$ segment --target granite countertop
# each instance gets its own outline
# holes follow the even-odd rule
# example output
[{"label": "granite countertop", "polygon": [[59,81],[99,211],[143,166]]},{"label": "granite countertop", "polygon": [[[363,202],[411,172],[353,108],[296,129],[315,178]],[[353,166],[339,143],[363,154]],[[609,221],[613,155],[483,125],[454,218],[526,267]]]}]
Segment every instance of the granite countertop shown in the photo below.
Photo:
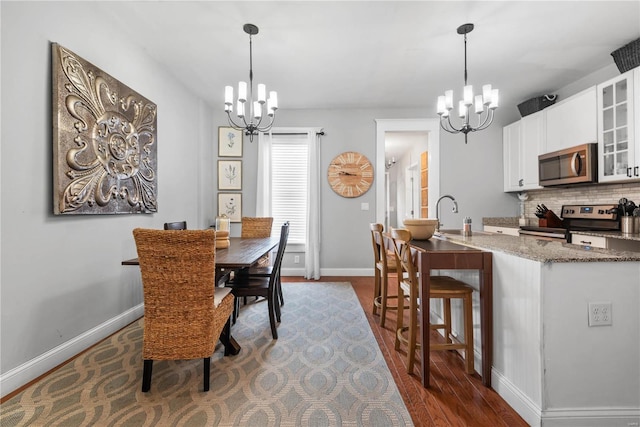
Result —
[{"label": "granite countertop", "polygon": [[498,251],[545,263],[558,262],[564,263],[573,262],[640,262],[640,252],[628,252],[616,251],[608,249],[587,248],[562,241],[541,240],[534,237],[524,236],[519,237],[500,234],[473,232],[472,236],[466,237],[454,234],[435,235],[434,238],[443,238],[457,244],[485,250]]}]

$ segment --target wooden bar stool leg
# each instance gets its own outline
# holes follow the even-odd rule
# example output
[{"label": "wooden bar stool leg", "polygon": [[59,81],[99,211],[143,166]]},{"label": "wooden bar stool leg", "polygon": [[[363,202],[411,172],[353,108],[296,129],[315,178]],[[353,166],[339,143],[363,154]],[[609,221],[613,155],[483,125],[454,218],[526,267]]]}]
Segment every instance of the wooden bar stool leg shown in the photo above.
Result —
[{"label": "wooden bar stool leg", "polygon": [[398,286],[397,319],[396,334],[394,346],[396,351],[400,349],[401,342],[399,336],[403,328],[404,321],[404,303],[405,299],[404,297],[404,293],[399,283]]},{"label": "wooden bar stool leg", "polygon": [[415,360],[415,355],[417,340],[418,331],[417,318],[417,298],[413,296],[410,299],[410,306],[409,311],[410,315],[408,337],[408,346],[407,350],[408,354],[407,363],[407,367],[408,373],[412,373],[414,368]]},{"label": "wooden bar stool leg", "polygon": [[375,270],[374,279],[374,286],[373,307],[372,312],[375,316],[377,313],[377,302],[379,299],[381,295],[381,276],[380,271],[377,267]]},{"label": "wooden bar stool leg", "polygon": [[474,354],[473,331],[473,327],[472,294],[470,293],[463,298],[465,323],[464,327],[465,343],[466,345],[465,352],[466,371],[469,375],[474,373]]},{"label": "wooden bar stool leg", "polygon": [[388,275],[384,274],[381,278],[381,287],[380,291],[381,297],[381,305],[380,326],[384,328],[386,318],[388,301]]},{"label": "wooden bar stool leg", "polygon": [[451,336],[451,302],[449,298],[443,298],[443,309],[444,327],[445,343],[452,343]]}]

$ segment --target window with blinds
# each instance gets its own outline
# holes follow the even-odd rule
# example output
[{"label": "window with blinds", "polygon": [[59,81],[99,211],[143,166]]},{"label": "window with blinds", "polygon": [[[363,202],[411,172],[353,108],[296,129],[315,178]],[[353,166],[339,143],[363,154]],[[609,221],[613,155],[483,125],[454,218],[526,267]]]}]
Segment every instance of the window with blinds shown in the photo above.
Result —
[{"label": "window with blinds", "polygon": [[272,186],[271,193],[271,207],[274,220],[273,234],[279,235],[281,225],[288,220],[290,225],[288,242],[292,244],[305,244],[306,237],[307,221],[308,142],[306,134],[273,134],[272,138],[271,161]]}]

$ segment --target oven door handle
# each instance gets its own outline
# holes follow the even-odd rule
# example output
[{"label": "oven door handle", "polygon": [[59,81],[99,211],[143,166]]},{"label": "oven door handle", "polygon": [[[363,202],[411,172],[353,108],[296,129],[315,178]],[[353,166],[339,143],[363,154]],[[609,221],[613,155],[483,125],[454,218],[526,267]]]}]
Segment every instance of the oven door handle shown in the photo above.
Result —
[{"label": "oven door handle", "polygon": [[572,157],[571,164],[571,169],[575,177],[580,176],[580,173],[582,168],[582,164],[579,152],[575,152]]}]

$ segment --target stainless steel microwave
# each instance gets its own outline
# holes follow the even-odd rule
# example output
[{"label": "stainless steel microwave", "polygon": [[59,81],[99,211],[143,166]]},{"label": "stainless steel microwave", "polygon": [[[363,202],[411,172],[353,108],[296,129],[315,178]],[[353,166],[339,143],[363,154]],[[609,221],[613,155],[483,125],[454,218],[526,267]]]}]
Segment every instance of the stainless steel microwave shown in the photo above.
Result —
[{"label": "stainless steel microwave", "polygon": [[538,156],[539,164],[539,184],[542,186],[550,186],[565,185],[583,183],[593,183],[597,182],[597,143],[589,143],[545,154]]}]

